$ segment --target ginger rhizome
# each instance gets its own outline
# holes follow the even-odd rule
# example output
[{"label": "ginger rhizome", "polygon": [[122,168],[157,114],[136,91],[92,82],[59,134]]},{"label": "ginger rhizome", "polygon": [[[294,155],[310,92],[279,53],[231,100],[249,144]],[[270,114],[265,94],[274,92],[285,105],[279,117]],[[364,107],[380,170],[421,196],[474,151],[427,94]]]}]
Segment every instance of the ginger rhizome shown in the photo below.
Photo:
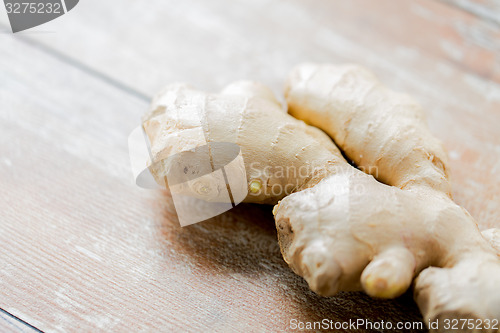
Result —
[{"label": "ginger rhizome", "polygon": [[[333,141],[322,131],[287,114],[269,89],[258,83],[236,82],[217,94],[209,94],[181,84],[169,86],[155,98],[150,111],[144,117],[143,126],[150,143],[153,164],[150,169],[158,183],[166,185],[173,162],[166,157],[207,144],[211,162],[226,154],[219,142],[232,143],[241,147],[248,193],[244,202],[275,204],[274,213],[282,255],[293,271],[303,277],[313,291],[325,296],[335,295],[339,291],[364,290],[374,297],[393,298],[405,292],[419,273],[415,288],[417,300],[426,318],[468,315],[479,318],[498,318],[500,306],[496,286],[500,285],[500,265],[498,255],[499,233],[492,231],[486,233],[491,244],[496,244],[496,250],[482,236],[470,215],[452,201],[446,166],[446,156],[440,143],[429,132],[417,105],[408,98],[393,93],[379,85],[371,74],[363,72],[362,77],[368,80],[362,92],[353,97],[359,84],[356,70],[340,80],[321,67],[308,66],[295,69],[286,88],[290,114],[324,130],[358,166],[367,170],[376,165],[378,180],[348,163]],[[193,195],[208,201],[224,201],[215,185],[208,181],[194,189]],[[299,172],[278,172],[284,167]],[[371,93],[376,94],[367,99],[363,96]]]},{"label": "ginger rhizome", "polygon": [[[362,286],[370,294],[376,296],[388,296],[386,286],[391,284],[391,279],[402,279],[390,270],[409,273],[409,265],[415,265],[410,275],[414,276],[422,270],[415,282],[415,297],[425,319],[464,318],[500,320],[500,229],[485,230],[482,236],[474,220],[466,211],[451,200],[451,188],[448,176],[446,155],[441,143],[427,129],[421,107],[409,96],[395,92],[385,87],[367,70],[355,65],[334,66],[328,65],[304,64],[295,68],[289,76],[285,92],[290,114],[325,131],[355,164],[364,170],[373,174],[382,182],[392,187],[394,197],[377,209],[378,213],[365,209],[360,215],[355,209],[351,200],[344,214],[355,214],[356,226],[362,218],[368,220],[359,228],[351,228],[351,232],[359,242],[366,244],[372,251],[369,258],[371,262],[361,275]],[[297,222],[297,213],[287,214],[292,230],[295,224],[302,226],[304,222]],[[382,192],[368,191],[363,198],[382,196],[388,196]],[[346,252],[346,246],[341,250],[330,247],[336,258]],[[387,268],[385,277],[372,269]],[[318,209],[307,208],[307,214],[318,215]],[[332,203],[327,207],[334,207],[337,196],[332,194]],[[351,252],[350,259],[360,256]],[[395,247],[390,244],[398,240],[399,244]],[[320,189],[309,189],[312,194]]]}]

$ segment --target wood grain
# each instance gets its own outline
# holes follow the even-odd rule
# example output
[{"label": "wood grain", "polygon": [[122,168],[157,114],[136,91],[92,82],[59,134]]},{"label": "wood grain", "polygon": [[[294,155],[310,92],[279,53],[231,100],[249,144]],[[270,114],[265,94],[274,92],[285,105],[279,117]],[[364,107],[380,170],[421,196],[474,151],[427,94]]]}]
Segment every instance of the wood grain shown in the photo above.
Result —
[{"label": "wood grain", "polygon": [[[270,207],[243,205],[207,222],[180,229],[168,193],[142,190],[132,185],[126,145],[129,132],[137,125],[149,99],[162,85],[176,81],[187,81],[202,89],[217,90],[230,81],[245,78],[264,81],[280,94],[285,76],[292,66],[302,61],[357,62],[372,68],[390,87],[411,93],[425,106],[432,131],[445,142],[450,154],[455,198],[477,218],[482,229],[500,224],[500,136],[497,129],[500,119],[499,31],[469,13],[435,1],[308,1],[214,1],[188,0],[181,2],[123,0],[118,11],[115,3],[85,0],[66,16],[45,25],[39,33],[0,34],[0,147],[1,217],[0,228],[0,307],[44,331],[230,331],[271,332],[287,330],[290,320],[314,321],[326,318],[336,321],[363,318],[373,321],[417,321],[422,320],[409,294],[394,301],[376,301],[360,293],[344,293],[332,298],[322,298],[309,291],[305,282],[290,271],[279,254]],[[0,10],[0,21],[6,30],[6,18]]]}]

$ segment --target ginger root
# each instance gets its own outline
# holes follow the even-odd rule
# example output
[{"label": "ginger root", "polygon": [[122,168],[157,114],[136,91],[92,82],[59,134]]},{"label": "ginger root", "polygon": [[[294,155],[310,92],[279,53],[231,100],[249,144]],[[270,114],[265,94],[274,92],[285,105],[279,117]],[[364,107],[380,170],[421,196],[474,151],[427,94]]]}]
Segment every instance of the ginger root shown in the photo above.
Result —
[{"label": "ginger root", "polygon": [[[323,132],[285,113],[270,90],[261,84],[249,82],[236,82],[217,94],[201,92],[186,85],[171,85],[156,97],[150,110],[143,119],[143,126],[150,142],[153,164],[150,169],[157,182],[165,185],[173,166],[167,156],[207,144],[211,161],[225,154],[218,142],[234,143],[240,147],[244,162],[248,192],[244,202],[275,204],[274,212],[281,251],[285,260],[294,271],[305,279],[313,291],[325,296],[331,296],[342,290],[364,290],[373,297],[396,298],[408,289],[416,275],[423,271],[417,280],[416,297],[426,318],[447,317],[466,314],[479,318],[499,318],[499,298],[493,286],[500,285],[500,267],[498,252],[483,237],[466,211],[451,201],[445,163],[446,157],[438,141],[431,137],[423,122],[412,132],[418,136],[398,151],[397,145],[389,143],[393,138],[380,137],[378,142],[386,142],[385,148],[374,153],[367,149],[362,138],[350,146],[348,156],[361,165],[355,158],[355,154],[366,156],[366,167],[382,152],[386,160],[377,162],[381,170],[379,176],[387,185],[350,165],[330,138]],[[315,124],[335,139],[335,109],[329,109],[331,86],[316,92],[323,83],[314,84],[314,92],[307,89],[312,77],[304,78],[300,69],[294,72],[288,86],[287,95],[291,113],[312,123],[316,117],[324,117]],[[209,201],[225,200],[211,193],[218,193],[208,181],[194,194]],[[339,145],[344,149],[352,132],[348,126]],[[499,245],[498,233],[490,232],[492,243]],[[482,295],[482,306],[477,306],[476,295]],[[414,153],[412,148],[417,142],[419,151]],[[377,135],[388,135],[387,131],[380,130]],[[413,118],[422,119],[416,111]],[[492,275],[485,279],[483,271]],[[426,268],[430,266],[447,268]]]},{"label": "ginger root", "polygon": [[[500,320],[500,229],[491,229],[480,233],[474,220],[466,211],[451,200],[451,187],[448,179],[446,155],[441,144],[426,127],[421,107],[408,96],[394,92],[383,86],[369,71],[354,65],[341,66],[305,64],[295,68],[289,76],[286,87],[286,97],[290,114],[325,131],[359,168],[374,175],[381,181],[391,186],[395,196],[389,198],[385,193],[369,190],[364,199],[378,200],[381,195],[390,199],[378,209],[379,214],[367,211],[367,206],[359,215],[351,200],[345,214],[356,214],[356,225],[362,217],[370,221],[350,231],[358,241],[373,249],[373,259],[361,275],[362,286],[371,295],[384,297],[391,296],[384,287],[398,280],[404,285],[409,273],[409,265],[415,265],[412,276],[421,272],[415,282],[415,298],[426,320],[445,319],[461,319]],[[338,248],[333,244],[327,247],[337,259],[348,247]],[[295,213],[289,213],[290,223],[302,225]],[[400,240],[399,249],[387,245],[396,240]],[[321,213],[322,218],[331,220],[333,214]],[[330,267],[327,271],[331,278],[338,273],[332,274],[336,269]],[[310,193],[316,197],[320,188],[312,188]],[[308,214],[318,215],[318,209],[309,209]],[[338,197],[332,194],[333,207]],[[391,249],[381,251],[376,247],[385,247]],[[298,205],[285,199],[290,206]],[[350,256],[360,257],[359,252]]]}]

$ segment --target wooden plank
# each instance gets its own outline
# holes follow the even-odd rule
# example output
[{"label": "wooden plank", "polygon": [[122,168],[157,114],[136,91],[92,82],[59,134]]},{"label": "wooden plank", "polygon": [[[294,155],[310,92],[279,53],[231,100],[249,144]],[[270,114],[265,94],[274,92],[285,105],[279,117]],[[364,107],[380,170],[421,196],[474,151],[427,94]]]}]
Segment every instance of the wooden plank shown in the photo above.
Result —
[{"label": "wooden plank", "polygon": [[500,26],[500,2],[497,0],[439,0],[444,2],[466,11],[484,20]]},{"label": "wooden plank", "polygon": [[2,185],[0,236],[0,307],[44,331],[53,332],[76,331],[247,331],[254,332],[287,330],[291,320],[318,321],[324,318],[335,321],[366,319],[373,321],[419,321],[421,317],[409,295],[393,301],[374,300],[361,293],[344,293],[332,298],[322,298],[311,292],[303,280],[290,271],[280,256],[270,207],[243,205],[208,222],[180,229],[173,213],[172,202],[166,192],[142,190],[131,184],[127,152],[127,136],[147,106],[144,101],[24,43],[14,36],[2,36],[0,95],[2,106],[0,114],[0,137],[2,152],[0,163],[0,181]]},{"label": "wooden plank", "polygon": [[[433,0],[400,1],[382,0],[323,1],[280,0],[234,1],[229,4],[225,1],[186,0],[181,2],[154,0],[148,2],[148,6],[133,0],[125,0],[118,9],[111,3],[88,0],[66,15],[43,26],[40,30],[54,33],[20,33],[34,42],[44,44],[113,78],[137,88],[146,95],[150,95],[168,82],[187,81],[201,88],[211,89],[220,87],[233,80],[251,78],[267,82],[280,92],[282,79],[292,65],[300,61],[347,61],[383,63],[388,60],[403,72],[418,75],[410,66],[420,65],[409,57],[427,59],[429,70],[435,70],[439,63],[445,62],[460,70],[464,69],[500,83],[499,30],[486,24],[475,16],[453,7]],[[325,45],[324,35],[335,36],[334,45]],[[0,22],[7,24],[7,16],[0,14]]]},{"label": "wooden plank", "polygon": [[42,332],[37,329],[26,323],[14,317],[10,314],[0,309],[0,332],[5,333],[29,333]]}]

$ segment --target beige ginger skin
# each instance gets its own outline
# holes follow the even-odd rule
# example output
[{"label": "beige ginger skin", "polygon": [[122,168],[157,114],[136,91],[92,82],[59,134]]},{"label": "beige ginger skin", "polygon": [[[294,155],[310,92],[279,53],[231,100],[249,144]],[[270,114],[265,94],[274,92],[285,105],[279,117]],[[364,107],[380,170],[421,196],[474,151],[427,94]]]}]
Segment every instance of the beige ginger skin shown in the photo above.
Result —
[{"label": "beige ginger skin", "polygon": [[[184,84],[176,84],[169,86],[153,100],[151,110],[143,117],[143,126],[150,142],[152,160],[161,162],[150,168],[158,183],[164,184],[163,178],[168,172],[168,166],[164,164],[164,158],[207,142],[229,142],[238,144],[241,148],[248,182],[249,195],[245,198],[244,202],[275,204],[287,194],[283,191],[273,194],[272,188],[280,188],[292,192],[296,191],[307,183],[323,175],[329,167],[345,163],[338,149],[323,132],[288,115],[267,87],[254,82],[238,82],[228,86],[219,94],[210,94],[196,90]],[[309,172],[293,173],[280,172],[283,165],[292,170],[304,170]],[[202,197],[208,201],[218,201],[217,197]]]},{"label": "beige ginger skin", "polygon": [[[480,233],[474,220],[466,211],[451,200],[451,187],[448,178],[446,156],[440,142],[432,136],[426,126],[421,107],[409,96],[394,92],[384,86],[367,70],[355,65],[340,66],[305,64],[295,68],[289,76],[285,93],[291,115],[325,131],[355,164],[363,170],[375,172],[380,181],[393,186],[395,192],[409,194],[416,201],[409,203],[402,200],[405,195],[399,194],[390,203],[379,208],[380,214],[364,213],[373,228],[365,239],[357,238],[371,247],[384,246],[400,238],[400,245],[411,253],[403,258],[401,248],[391,248],[392,253],[375,251],[375,257],[362,273],[361,280],[366,291],[375,296],[389,296],[383,292],[376,292],[369,286],[374,274],[368,268],[386,266],[397,270],[408,271],[408,264],[417,263],[411,275],[417,275],[425,266],[437,266],[422,270],[415,282],[415,297],[425,319],[466,318],[500,320],[500,229],[490,229]],[[402,211],[401,220],[397,221],[397,210]],[[381,286],[386,284],[376,272]],[[385,262],[380,261],[381,256],[385,256]],[[376,191],[367,195],[377,196]],[[290,221],[298,220],[295,215]],[[363,231],[367,233],[366,222]]]},{"label": "beige ginger skin", "polygon": [[[284,259],[296,273],[305,278],[311,289],[322,295],[331,296],[342,290],[364,290],[374,297],[395,298],[408,289],[416,275],[428,266],[451,267],[446,272],[442,269],[426,269],[419,278],[416,289],[420,307],[427,317],[446,315],[452,311],[472,313],[491,318],[498,318],[499,300],[492,291],[495,285],[500,285],[500,267],[496,250],[484,240],[470,216],[448,198],[449,186],[444,167],[445,155],[434,154],[438,159],[430,162],[436,170],[408,182],[413,177],[402,173],[396,186],[386,185],[347,163],[331,139],[320,130],[290,116],[282,108],[268,88],[253,82],[236,82],[217,94],[201,92],[184,85],[171,85],[156,97],[150,110],[143,119],[143,125],[150,142],[153,161],[160,161],[167,156],[204,142],[233,142],[240,146],[244,161],[249,192],[244,202],[277,204],[274,210],[280,245]],[[169,165],[160,162],[150,169],[160,184],[169,170]],[[462,264],[467,266],[469,277],[464,274],[456,281],[448,277]],[[296,175],[274,172],[284,166],[305,170]],[[485,270],[494,276],[484,281],[478,280],[479,270]],[[467,286],[459,288],[471,292],[457,295],[455,283]],[[498,233],[490,232],[490,241],[498,245]],[[277,184],[284,190],[278,194],[269,190]],[[483,300],[479,304],[475,297],[484,294]],[[207,201],[217,201],[217,197],[206,197]],[[426,193],[432,190],[437,193],[434,197]],[[418,186],[429,189],[419,191]],[[447,293],[444,298],[439,292]]]}]

